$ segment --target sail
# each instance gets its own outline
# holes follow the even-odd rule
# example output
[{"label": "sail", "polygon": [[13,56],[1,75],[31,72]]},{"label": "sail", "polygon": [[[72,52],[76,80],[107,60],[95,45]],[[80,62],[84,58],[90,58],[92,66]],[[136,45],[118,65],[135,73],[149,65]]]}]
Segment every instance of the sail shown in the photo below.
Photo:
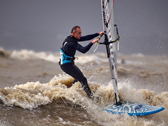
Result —
[{"label": "sail", "polygon": [[103,25],[104,32],[105,38],[104,42],[102,43],[99,42],[99,44],[103,44],[106,45],[107,55],[109,62],[110,69],[111,73],[111,77],[114,89],[116,104],[110,104],[106,106],[103,110],[113,114],[124,114],[126,113],[131,116],[141,116],[153,114],[161,111],[165,109],[162,107],[146,105],[145,104],[133,103],[125,102],[127,103],[121,103],[119,97],[117,83],[117,43],[115,42],[119,42],[119,37],[117,25],[114,24],[114,0],[101,0],[102,13]]},{"label": "sail", "polygon": [[105,32],[105,38],[104,36],[105,40],[104,42],[107,43],[107,42],[110,44],[106,44],[107,55],[109,62],[110,69],[111,73],[111,77],[113,84],[115,95],[116,100],[116,104],[118,104],[120,100],[119,98],[117,84],[117,51],[116,53],[117,49],[117,43],[115,41],[117,40],[118,42],[118,30],[116,25],[114,25],[114,0],[101,0],[102,14],[103,24],[103,28]]}]

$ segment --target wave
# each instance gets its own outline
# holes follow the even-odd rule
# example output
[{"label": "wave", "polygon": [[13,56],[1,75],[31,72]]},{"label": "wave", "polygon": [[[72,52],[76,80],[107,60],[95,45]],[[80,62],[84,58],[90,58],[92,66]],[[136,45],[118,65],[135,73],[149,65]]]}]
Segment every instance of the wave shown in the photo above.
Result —
[{"label": "wave", "polygon": [[[27,80],[24,81],[28,83],[19,84],[11,87],[6,87],[0,90],[0,100],[4,105],[9,106],[16,106],[22,109],[35,110],[41,108],[41,106],[45,106],[46,108],[51,107],[51,112],[58,104],[54,103],[61,103],[61,108],[66,111],[67,106],[79,106],[78,110],[83,112],[89,116],[89,120],[93,120],[97,124],[108,126],[109,125],[123,125],[127,126],[132,125],[140,126],[144,125],[144,126],[148,125],[153,126],[157,125],[162,126],[168,124],[167,117],[168,119],[168,93],[166,90],[162,90],[162,88],[166,88],[167,76],[166,66],[168,61],[166,56],[159,57],[155,56],[144,56],[139,54],[135,55],[123,55],[119,54],[118,63],[124,58],[125,60],[125,64],[119,64],[118,66],[119,84],[119,94],[121,101],[136,102],[151,105],[164,107],[165,110],[151,116],[139,117],[131,117],[127,115],[122,116],[114,115],[110,114],[105,111],[102,111],[102,107],[108,104],[112,104],[115,102],[115,98],[112,83],[107,80],[110,80],[109,75],[108,61],[105,53],[96,53],[89,55],[79,55],[76,61],[81,68],[84,72],[87,77],[89,82],[89,86],[96,96],[98,95],[101,96],[101,103],[97,104],[93,101],[88,98],[81,85],[79,82],[73,84],[73,78],[65,74],[59,75],[58,76],[59,72],[54,71],[54,74],[51,74],[52,79],[49,81],[45,81],[45,83],[38,82],[27,82]],[[37,52],[29,50],[20,50],[8,51],[1,49],[5,56],[1,57],[16,59],[14,60],[9,60],[11,65],[15,60],[24,66],[25,62],[18,61],[20,60],[30,60],[30,62],[26,61],[27,65],[31,62],[33,71],[29,71],[31,72],[26,74],[32,76],[32,72],[37,69],[35,65],[33,68],[33,64],[31,60],[34,60],[34,63],[39,65],[43,63],[41,60],[50,61],[45,63],[51,67],[58,67],[54,65],[58,61],[59,57],[59,53],[45,52]],[[0,65],[4,67],[4,72],[8,67],[11,71],[11,68],[4,65]],[[19,70],[17,68],[13,67],[14,72]],[[5,59],[2,63],[5,64],[8,60]],[[20,74],[18,74],[16,79],[20,78]],[[161,59],[156,61],[155,61],[157,57]],[[40,80],[37,75],[36,80]],[[142,87],[146,87],[148,89],[142,89]],[[159,67],[161,69],[153,69]],[[41,65],[41,66],[43,70],[43,65]],[[149,78],[149,81],[145,80]],[[157,90],[160,93],[156,93]],[[23,78],[26,77],[24,74]],[[156,89],[156,91],[151,91]],[[57,74],[57,76],[53,75]],[[145,84],[145,86],[141,85]],[[51,63],[48,62],[55,62]],[[149,87],[156,87],[152,88]],[[74,112],[78,113],[77,111]],[[5,86],[5,80],[4,83]]]},{"label": "wave", "polygon": [[[56,63],[58,63],[60,55],[59,52],[36,52],[32,50],[23,49],[21,50],[16,50],[8,51],[4,49],[1,46],[0,51],[0,56],[3,56],[8,57],[13,59],[24,60],[33,60],[40,59],[51,62]],[[109,61],[107,59],[106,53],[100,52],[95,53],[86,55],[77,54],[77,60],[75,60],[76,63],[85,64],[83,63],[94,62],[105,62]],[[143,62],[139,62],[138,60],[136,61],[135,59],[140,59],[146,58],[146,56],[140,53],[136,54],[126,55],[122,54],[118,54],[119,59],[118,59],[117,63],[122,63],[124,59],[124,62],[125,60],[127,64],[134,65],[147,65]],[[161,56],[166,58],[164,59],[167,59],[167,56],[163,56]],[[133,58],[134,60],[129,60]],[[164,61],[167,62],[168,62],[167,60]],[[154,57],[156,57],[155,55]]]},{"label": "wave", "polygon": [[0,57],[4,57],[5,58],[9,57],[11,53],[9,52],[11,51],[7,51],[3,49],[5,48],[0,47]]},{"label": "wave", "polygon": [[[31,60],[40,59],[55,63],[58,63],[59,59],[59,55],[60,56],[58,52],[57,53],[49,52],[37,52],[30,50],[22,49],[24,50],[15,50],[11,52],[10,57],[11,58],[21,60]],[[106,59],[107,61],[106,56],[104,56],[104,53],[99,53],[96,55],[92,55],[94,54],[88,55],[79,55],[77,56],[77,60],[74,62],[83,64],[85,63],[94,61],[98,62],[102,61],[106,61]],[[105,57],[105,58],[102,59],[102,57]]]},{"label": "wave", "polygon": [[[28,82],[24,84],[16,85],[13,87],[5,87],[4,89],[0,89],[0,101],[4,104],[8,106],[17,106],[21,108],[26,109],[32,110],[37,108],[43,105],[47,105],[61,100],[65,105],[69,104],[81,106],[82,109],[86,110],[92,120],[96,120],[97,123],[103,125],[108,125],[112,123],[117,125],[124,124],[129,125],[129,124],[133,125],[135,124],[140,125],[144,125],[148,124],[152,125],[156,125],[158,122],[152,121],[146,120],[148,119],[140,118],[130,117],[126,115],[123,118],[117,115],[113,115],[101,110],[101,107],[107,105],[105,104],[114,103],[115,99],[113,87],[110,81],[108,85],[98,84],[90,81],[89,85],[95,96],[99,95],[101,97],[101,101],[99,104],[95,104],[93,101],[88,98],[81,85],[79,82],[72,84],[74,80],[73,78],[65,74],[62,75],[54,76],[48,83],[32,82]],[[119,94],[121,101],[135,102],[149,104],[147,105],[161,106],[166,109],[158,114],[165,120],[168,116],[167,114],[168,110],[168,92],[162,92],[158,94],[156,92],[145,89],[141,89],[137,90],[132,88],[129,84],[125,82],[126,83],[120,83],[119,90]],[[165,122],[159,121],[160,125]],[[120,122],[122,118],[122,123]]]},{"label": "wave", "polygon": [[[42,84],[43,83],[37,82],[28,82],[25,84],[16,85],[13,87],[5,87],[4,89],[0,89],[0,98],[2,102],[6,105],[11,106],[15,105],[25,109],[29,109],[31,110],[41,105],[45,105],[52,102],[57,99],[64,98],[73,102],[74,103],[83,101],[82,98],[87,98],[87,96],[83,90],[80,83],[78,81],[74,84],[72,84],[74,80],[73,78],[67,75],[61,75],[53,77],[50,81],[50,82]],[[118,84],[120,85],[119,90],[119,94],[122,101],[134,102],[143,103],[150,104],[148,105],[161,106],[167,108],[168,108],[168,92],[161,92],[160,94],[156,94],[156,92],[147,90],[148,89],[138,89],[140,90],[133,89],[130,87],[124,85],[126,84]],[[89,85],[94,94],[102,97],[101,104],[104,105],[110,102],[116,101],[115,100],[115,98],[113,88],[111,82],[107,85],[106,86],[98,84],[91,82],[93,83],[89,83]]]}]

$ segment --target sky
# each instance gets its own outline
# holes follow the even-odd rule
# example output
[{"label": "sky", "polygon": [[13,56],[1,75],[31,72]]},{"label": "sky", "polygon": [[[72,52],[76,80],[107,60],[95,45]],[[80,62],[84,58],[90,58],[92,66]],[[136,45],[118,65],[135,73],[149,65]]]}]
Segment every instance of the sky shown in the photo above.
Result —
[{"label": "sky", "polygon": [[[61,45],[65,38],[69,35],[71,30],[74,25],[80,25],[82,30],[82,35],[86,35],[102,31],[103,30],[101,8],[101,0],[0,0],[0,47],[9,50],[18,50],[25,49],[37,51],[45,51],[58,52]],[[119,30],[120,40],[120,48],[119,53],[124,54],[129,54],[140,53],[144,54],[155,55],[168,54],[168,6],[168,0],[114,0],[114,21],[117,25]],[[96,52],[105,52],[105,47],[102,45],[100,45]],[[88,42],[82,44],[84,47]],[[92,50],[89,52],[93,52]]]}]

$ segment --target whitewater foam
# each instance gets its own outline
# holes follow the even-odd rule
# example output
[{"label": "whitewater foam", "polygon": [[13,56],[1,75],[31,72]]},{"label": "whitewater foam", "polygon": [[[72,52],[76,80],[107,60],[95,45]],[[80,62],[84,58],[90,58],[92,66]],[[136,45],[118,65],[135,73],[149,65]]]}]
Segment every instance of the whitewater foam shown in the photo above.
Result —
[{"label": "whitewater foam", "polygon": [[[3,103],[1,107],[4,114],[8,108],[10,108],[7,114],[10,115],[12,109],[14,113],[20,111],[19,116],[26,112],[33,113],[34,119],[32,121],[32,116],[28,115],[23,119],[17,118],[18,122],[22,120],[29,125],[28,117],[32,122],[31,124],[43,125],[47,124],[60,125],[103,125],[105,126],[112,125],[116,126],[121,125],[128,126],[132,125],[141,126],[163,126],[168,124],[167,117],[168,119],[168,93],[166,89],[167,87],[167,73],[166,69],[167,65],[167,57],[156,57],[161,61],[154,63],[156,56],[126,56],[121,55],[119,59],[125,58],[126,62],[125,64],[118,64],[119,82],[118,81],[119,94],[121,101],[144,103],[150,105],[165,107],[165,110],[153,115],[142,117],[131,117],[127,115],[122,116],[109,114],[105,111],[102,111],[103,106],[107,104],[113,104],[115,100],[114,92],[112,84],[110,81],[110,73],[106,56],[106,54],[93,54],[96,56],[89,55],[82,57],[86,55],[79,55],[79,59],[74,61],[82,64],[77,64],[81,69],[88,80],[91,89],[95,95],[99,95],[102,99],[100,104],[96,104],[91,100],[87,96],[79,82],[72,84],[74,80],[73,78],[65,74],[60,74],[59,67],[57,63],[59,58],[59,53],[31,52],[22,52],[21,54],[17,54],[19,51],[13,57],[7,58],[1,58],[1,78],[4,89],[0,89],[0,101]],[[50,57],[50,62],[46,62],[47,57]],[[50,116],[44,117],[46,116],[41,117],[44,113]],[[45,79],[45,81],[41,82],[40,77]],[[11,116],[9,120],[16,117]],[[140,61],[143,64],[136,64]],[[13,83],[12,78],[14,78],[15,83]],[[78,117],[83,114],[78,121]],[[2,118],[6,115],[1,114]],[[9,74],[12,70],[13,74]],[[18,81],[23,78],[23,81]],[[33,74],[37,72],[39,74]],[[6,85],[10,86],[12,87],[7,87]],[[13,107],[6,107],[11,106]]]},{"label": "whitewater foam", "polygon": [[[11,52],[10,58],[22,60],[31,60],[40,59],[55,63],[58,63],[59,61],[59,53],[45,52],[37,52],[30,50],[22,49],[24,50],[15,50]],[[77,63],[83,64],[85,63],[95,61],[93,62],[98,62],[102,61],[103,62],[108,60],[105,58],[103,58],[105,54],[101,53],[98,53],[94,55],[93,54],[87,55],[79,55],[75,56],[77,57],[75,61]]]},{"label": "whitewater foam", "polygon": [[[75,104],[79,105],[84,109],[85,109],[90,116],[91,119],[102,125],[109,125],[112,123],[115,125],[120,125],[124,124],[128,126],[129,125],[138,125],[136,126],[145,125],[153,125],[157,124],[161,125],[164,123],[159,118],[159,123],[154,121],[148,120],[144,118],[130,117],[127,115],[121,116],[117,115],[113,115],[101,110],[101,107],[105,105],[110,103],[114,103],[115,99],[113,88],[110,82],[107,86],[93,83],[88,83],[91,89],[95,95],[99,95],[102,99],[100,104],[96,104],[89,99],[83,89],[79,82],[72,84],[73,80],[70,76],[66,75],[61,75],[53,77],[48,83],[41,84],[40,82],[28,82],[25,84],[16,85],[13,87],[7,87],[0,90],[0,98],[3,103],[8,106],[17,106],[22,108],[31,110],[36,108],[42,105],[46,105],[55,101],[59,100],[59,99],[63,101],[65,105],[67,100],[71,102],[71,104]],[[120,84],[119,89],[119,95],[122,101],[134,102],[145,103],[150,105],[154,105],[161,106],[167,108],[159,115],[163,118],[167,117],[166,113],[168,108],[168,92],[163,92],[160,94],[156,94],[155,92],[145,89],[137,90],[130,87],[125,87],[124,84]],[[62,124],[65,123],[69,124],[70,123],[62,120]],[[66,85],[72,85],[71,87],[68,88]]]}]

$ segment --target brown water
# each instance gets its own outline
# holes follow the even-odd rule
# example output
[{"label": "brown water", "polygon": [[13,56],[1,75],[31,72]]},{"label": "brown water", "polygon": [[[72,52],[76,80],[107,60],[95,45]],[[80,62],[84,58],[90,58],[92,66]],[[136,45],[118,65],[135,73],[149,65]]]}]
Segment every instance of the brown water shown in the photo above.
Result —
[{"label": "brown water", "polygon": [[[79,59],[76,61],[76,65],[80,67],[84,74],[87,78],[90,86],[95,95],[98,95],[102,97],[101,103],[97,104],[89,99],[83,90],[80,83],[78,82],[72,85],[73,80],[74,79],[62,72],[57,63],[59,58],[58,53],[54,53],[36,52],[25,50],[8,52],[4,50],[0,50],[4,55],[1,52],[0,61],[0,107],[1,111],[0,116],[0,124],[3,126],[43,126],[47,125],[52,126],[70,126],[74,125],[79,126],[143,126],[167,126],[168,124],[168,56],[145,56],[141,54],[131,55],[118,55],[118,82],[120,97],[122,101],[135,102],[164,107],[166,109],[161,112],[149,116],[139,117],[131,117],[127,115],[122,116],[110,114],[101,110],[101,107],[109,103],[113,103],[115,101],[112,84],[110,80],[110,73],[108,65],[108,61],[105,54],[101,53],[96,53],[89,55],[78,55]],[[122,59],[125,59],[125,64],[121,63]]]}]

